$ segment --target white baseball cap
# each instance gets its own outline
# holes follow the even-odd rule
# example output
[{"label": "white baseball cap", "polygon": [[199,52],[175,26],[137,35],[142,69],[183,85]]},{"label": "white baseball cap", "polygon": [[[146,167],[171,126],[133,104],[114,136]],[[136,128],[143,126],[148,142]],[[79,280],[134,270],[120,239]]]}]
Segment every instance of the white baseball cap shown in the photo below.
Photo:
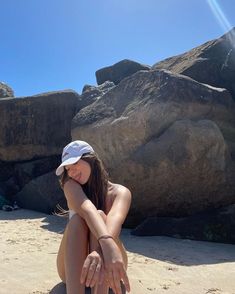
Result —
[{"label": "white baseball cap", "polygon": [[82,156],[83,154],[88,153],[94,153],[94,151],[93,149],[87,142],[79,140],[77,140],[70,143],[63,148],[62,158],[61,159],[62,163],[60,165],[56,170],[56,175],[59,176],[64,172],[64,166],[76,163]]}]

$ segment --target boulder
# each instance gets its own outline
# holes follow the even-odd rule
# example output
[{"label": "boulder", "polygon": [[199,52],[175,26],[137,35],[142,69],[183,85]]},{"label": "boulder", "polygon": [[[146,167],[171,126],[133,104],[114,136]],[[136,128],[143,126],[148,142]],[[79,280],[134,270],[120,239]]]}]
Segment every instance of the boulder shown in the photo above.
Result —
[{"label": "boulder", "polygon": [[6,181],[13,175],[14,171],[14,163],[6,162],[0,160],[0,182],[2,182]]},{"label": "boulder", "polygon": [[131,189],[134,197],[126,225],[135,226],[147,217],[159,215],[164,216],[183,216],[193,214],[211,207],[217,207],[232,204],[235,200],[235,176],[233,155],[235,154],[235,103],[227,90],[202,84],[188,77],[163,70],[151,70],[149,71],[140,71],[121,81],[118,85],[92,104],[79,111],[72,121],[72,140],[81,139],[89,142],[100,156],[108,170],[113,181],[125,185]]},{"label": "boulder", "polygon": [[202,83],[205,83],[217,87],[227,88],[231,93],[235,100],[235,46],[235,27],[231,31],[219,38],[208,42],[185,53],[180,55],[168,58],[153,65],[153,69],[165,69],[188,76]]},{"label": "boulder", "polygon": [[218,242],[229,243],[235,244],[235,204],[221,208],[216,209],[212,209],[188,217],[180,218],[158,217],[147,218],[147,219],[133,230],[131,232],[132,235],[143,236],[157,236],[161,235],[173,237],[178,238],[182,238],[186,239],[208,241]]},{"label": "boulder", "polygon": [[50,156],[50,157],[34,160],[26,162],[20,162],[15,164],[14,169],[14,175],[21,190],[27,183],[28,183],[35,178],[36,178],[50,172],[50,171],[54,170],[58,167],[61,162],[61,156]]},{"label": "boulder", "polygon": [[97,86],[86,85],[83,87],[82,94],[79,98],[78,107],[80,109],[81,109],[91,104],[102,97],[102,96],[115,86],[113,82],[112,82],[107,81],[102,84],[96,87]]},{"label": "boulder", "polygon": [[97,83],[98,85],[102,84],[107,81],[111,81],[112,82],[116,85],[122,80],[127,77],[141,70],[149,70],[150,68],[149,66],[141,64],[131,60],[125,59],[111,66],[105,67],[96,71],[96,77]]},{"label": "boulder", "polygon": [[83,94],[86,92],[92,91],[94,89],[98,89],[99,91],[103,91],[103,95],[104,94],[116,85],[112,82],[110,81],[106,81],[102,84],[97,86],[87,85],[86,84],[83,88],[82,93]]},{"label": "boulder", "polygon": [[34,179],[24,186],[20,192],[15,195],[15,199],[17,203],[21,208],[30,209],[38,211],[49,214],[55,211],[57,203],[65,209],[67,208],[66,200],[62,190],[59,185],[58,179],[53,170],[53,172],[48,173]]},{"label": "boulder", "polygon": [[78,109],[77,107],[79,96],[76,92],[67,90],[69,91],[54,92],[37,95],[31,97],[7,99],[7,98],[0,100],[0,115],[1,119],[0,136],[0,160],[6,162],[16,162],[57,155],[61,154],[62,148],[71,140],[70,133],[71,121],[73,117]]},{"label": "boulder", "polygon": [[23,187],[32,180],[42,175],[50,172],[55,170],[61,161],[61,156],[52,156],[50,157],[44,158],[30,161],[14,163],[9,162],[3,165],[3,172],[8,170],[8,174],[6,171],[6,175],[0,182],[0,188],[3,192],[3,193],[12,204],[15,200],[15,194],[22,190]]},{"label": "boulder", "polygon": [[6,198],[13,203],[14,199],[14,195],[21,190],[14,175],[13,176],[8,179],[8,180],[4,182],[0,182],[0,188],[2,192],[3,190],[3,196],[4,194]]},{"label": "boulder", "polygon": [[14,93],[12,89],[6,84],[2,82],[0,82],[0,100],[1,98],[14,97]]}]

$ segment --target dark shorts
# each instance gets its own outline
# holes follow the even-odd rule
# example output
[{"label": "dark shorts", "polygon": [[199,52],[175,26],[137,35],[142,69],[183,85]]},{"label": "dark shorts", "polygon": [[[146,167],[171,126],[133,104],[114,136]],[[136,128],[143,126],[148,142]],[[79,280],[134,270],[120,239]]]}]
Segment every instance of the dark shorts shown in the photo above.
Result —
[{"label": "dark shorts", "polygon": [[[124,284],[121,282],[121,284],[122,294],[126,294],[126,292]],[[91,288],[89,287],[87,287],[85,293],[86,294],[90,294],[91,292]],[[111,290],[113,289],[109,289],[109,294],[113,294],[115,293]]]}]

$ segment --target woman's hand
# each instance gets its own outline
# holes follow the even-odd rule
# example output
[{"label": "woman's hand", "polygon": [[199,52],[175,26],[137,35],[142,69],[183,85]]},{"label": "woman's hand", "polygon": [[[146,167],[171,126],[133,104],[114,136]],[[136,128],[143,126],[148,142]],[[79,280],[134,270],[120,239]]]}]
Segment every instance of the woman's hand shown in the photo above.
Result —
[{"label": "woman's hand", "polygon": [[102,283],[104,279],[104,270],[103,261],[100,253],[95,250],[96,251],[91,252],[86,258],[84,262],[81,274],[80,281],[82,284],[85,283],[86,287],[94,287],[97,282]]},{"label": "woman's hand", "polygon": [[128,276],[127,276],[123,261],[121,252],[115,241],[113,239],[109,238],[110,239],[102,239],[98,242],[100,243],[103,255],[105,267],[105,275],[109,285],[113,290],[115,294],[122,294],[121,285],[120,283],[122,279],[124,284],[127,291],[130,292],[130,286]]}]

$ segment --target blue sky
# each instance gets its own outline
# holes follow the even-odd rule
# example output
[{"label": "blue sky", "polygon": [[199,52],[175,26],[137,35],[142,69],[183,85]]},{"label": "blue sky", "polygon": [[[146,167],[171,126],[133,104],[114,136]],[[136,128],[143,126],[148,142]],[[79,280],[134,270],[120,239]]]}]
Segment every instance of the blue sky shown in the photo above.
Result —
[{"label": "blue sky", "polygon": [[231,27],[235,27],[235,0],[110,0],[1,0],[0,35],[0,80],[8,84],[13,88],[16,97],[33,95],[44,92],[68,89],[72,89],[80,93],[85,84],[96,85],[95,71],[103,67],[111,65],[123,59],[130,59],[145,64],[151,65],[165,58],[182,53],[207,41],[221,36]]}]

